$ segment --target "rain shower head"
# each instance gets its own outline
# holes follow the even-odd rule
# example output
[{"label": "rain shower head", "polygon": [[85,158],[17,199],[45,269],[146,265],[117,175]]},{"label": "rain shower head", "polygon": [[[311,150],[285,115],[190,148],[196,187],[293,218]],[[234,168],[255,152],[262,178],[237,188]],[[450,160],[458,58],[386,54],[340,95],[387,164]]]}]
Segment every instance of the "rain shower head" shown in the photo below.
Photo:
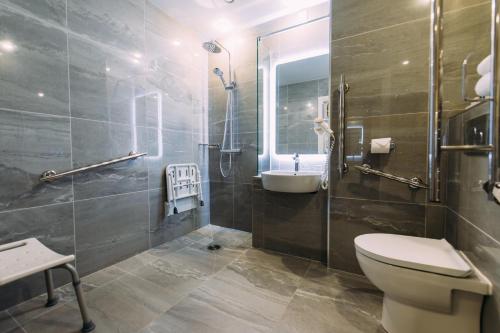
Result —
[{"label": "rain shower head", "polygon": [[215,41],[211,41],[207,42],[204,42],[202,45],[205,50],[211,53],[219,53],[221,52],[221,48],[217,45]]}]

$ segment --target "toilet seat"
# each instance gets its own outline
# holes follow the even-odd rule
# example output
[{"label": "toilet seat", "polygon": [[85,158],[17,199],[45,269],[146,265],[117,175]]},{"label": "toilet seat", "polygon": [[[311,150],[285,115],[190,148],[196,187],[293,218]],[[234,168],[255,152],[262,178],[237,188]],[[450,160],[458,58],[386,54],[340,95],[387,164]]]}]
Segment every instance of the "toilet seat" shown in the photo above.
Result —
[{"label": "toilet seat", "polygon": [[356,249],[362,254],[372,259],[385,263],[406,268],[449,276],[453,277],[464,278],[470,275],[473,271],[471,267],[449,243],[445,239],[438,240],[418,237],[388,234],[374,233],[376,234],[367,234],[356,237],[354,241]]}]

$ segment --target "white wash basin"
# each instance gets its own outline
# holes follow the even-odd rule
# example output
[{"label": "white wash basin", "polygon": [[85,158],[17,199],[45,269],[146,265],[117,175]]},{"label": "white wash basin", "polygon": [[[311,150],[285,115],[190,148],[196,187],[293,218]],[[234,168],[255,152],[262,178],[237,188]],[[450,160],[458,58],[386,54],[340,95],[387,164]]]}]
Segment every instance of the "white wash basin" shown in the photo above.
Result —
[{"label": "white wash basin", "polygon": [[292,171],[283,171],[273,170],[271,171],[266,171],[261,173],[263,187],[267,190],[277,192],[300,193],[307,193],[318,192],[321,180],[321,173],[317,172],[303,171],[296,172]]}]

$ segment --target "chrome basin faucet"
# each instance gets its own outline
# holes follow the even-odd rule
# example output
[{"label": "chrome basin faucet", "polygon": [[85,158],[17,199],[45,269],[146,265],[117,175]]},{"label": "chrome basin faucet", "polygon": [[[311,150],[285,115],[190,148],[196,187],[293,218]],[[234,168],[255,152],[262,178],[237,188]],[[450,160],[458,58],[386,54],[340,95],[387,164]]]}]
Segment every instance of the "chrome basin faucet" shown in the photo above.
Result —
[{"label": "chrome basin faucet", "polygon": [[299,155],[298,153],[294,153],[293,158],[295,166],[294,167],[295,172],[298,172],[299,170],[299,166],[300,160]]}]

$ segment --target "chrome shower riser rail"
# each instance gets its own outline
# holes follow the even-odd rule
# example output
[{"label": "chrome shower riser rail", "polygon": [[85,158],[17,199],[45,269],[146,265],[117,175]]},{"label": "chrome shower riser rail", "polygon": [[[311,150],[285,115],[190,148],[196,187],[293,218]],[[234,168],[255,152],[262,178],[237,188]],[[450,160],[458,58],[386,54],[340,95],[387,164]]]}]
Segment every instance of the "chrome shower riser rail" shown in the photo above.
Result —
[{"label": "chrome shower riser rail", "polygon": [[138,153],[130,152],[129,155],[104,162],[83,167],[63,172],[59,173],[54,170],[50,170],[43,172],[40,178],[40,181],[48,182],[56,180],[63,177],[80,173],[84,172],[105,166],[106,166],[129,160],[137,159],[139,157],[147,155],[147,153]]},{"label": "chrome shower riser rail", "polygon": [[411,190],[426,189],[429,187],[424,183],[417,177],[410,178],[410,179],[383,172],[383,171],[372,169],[369,164],[364,164],[361,166],[353,166],[363,174],[369,174],[374,175],[402,183],[408,185]]}]

